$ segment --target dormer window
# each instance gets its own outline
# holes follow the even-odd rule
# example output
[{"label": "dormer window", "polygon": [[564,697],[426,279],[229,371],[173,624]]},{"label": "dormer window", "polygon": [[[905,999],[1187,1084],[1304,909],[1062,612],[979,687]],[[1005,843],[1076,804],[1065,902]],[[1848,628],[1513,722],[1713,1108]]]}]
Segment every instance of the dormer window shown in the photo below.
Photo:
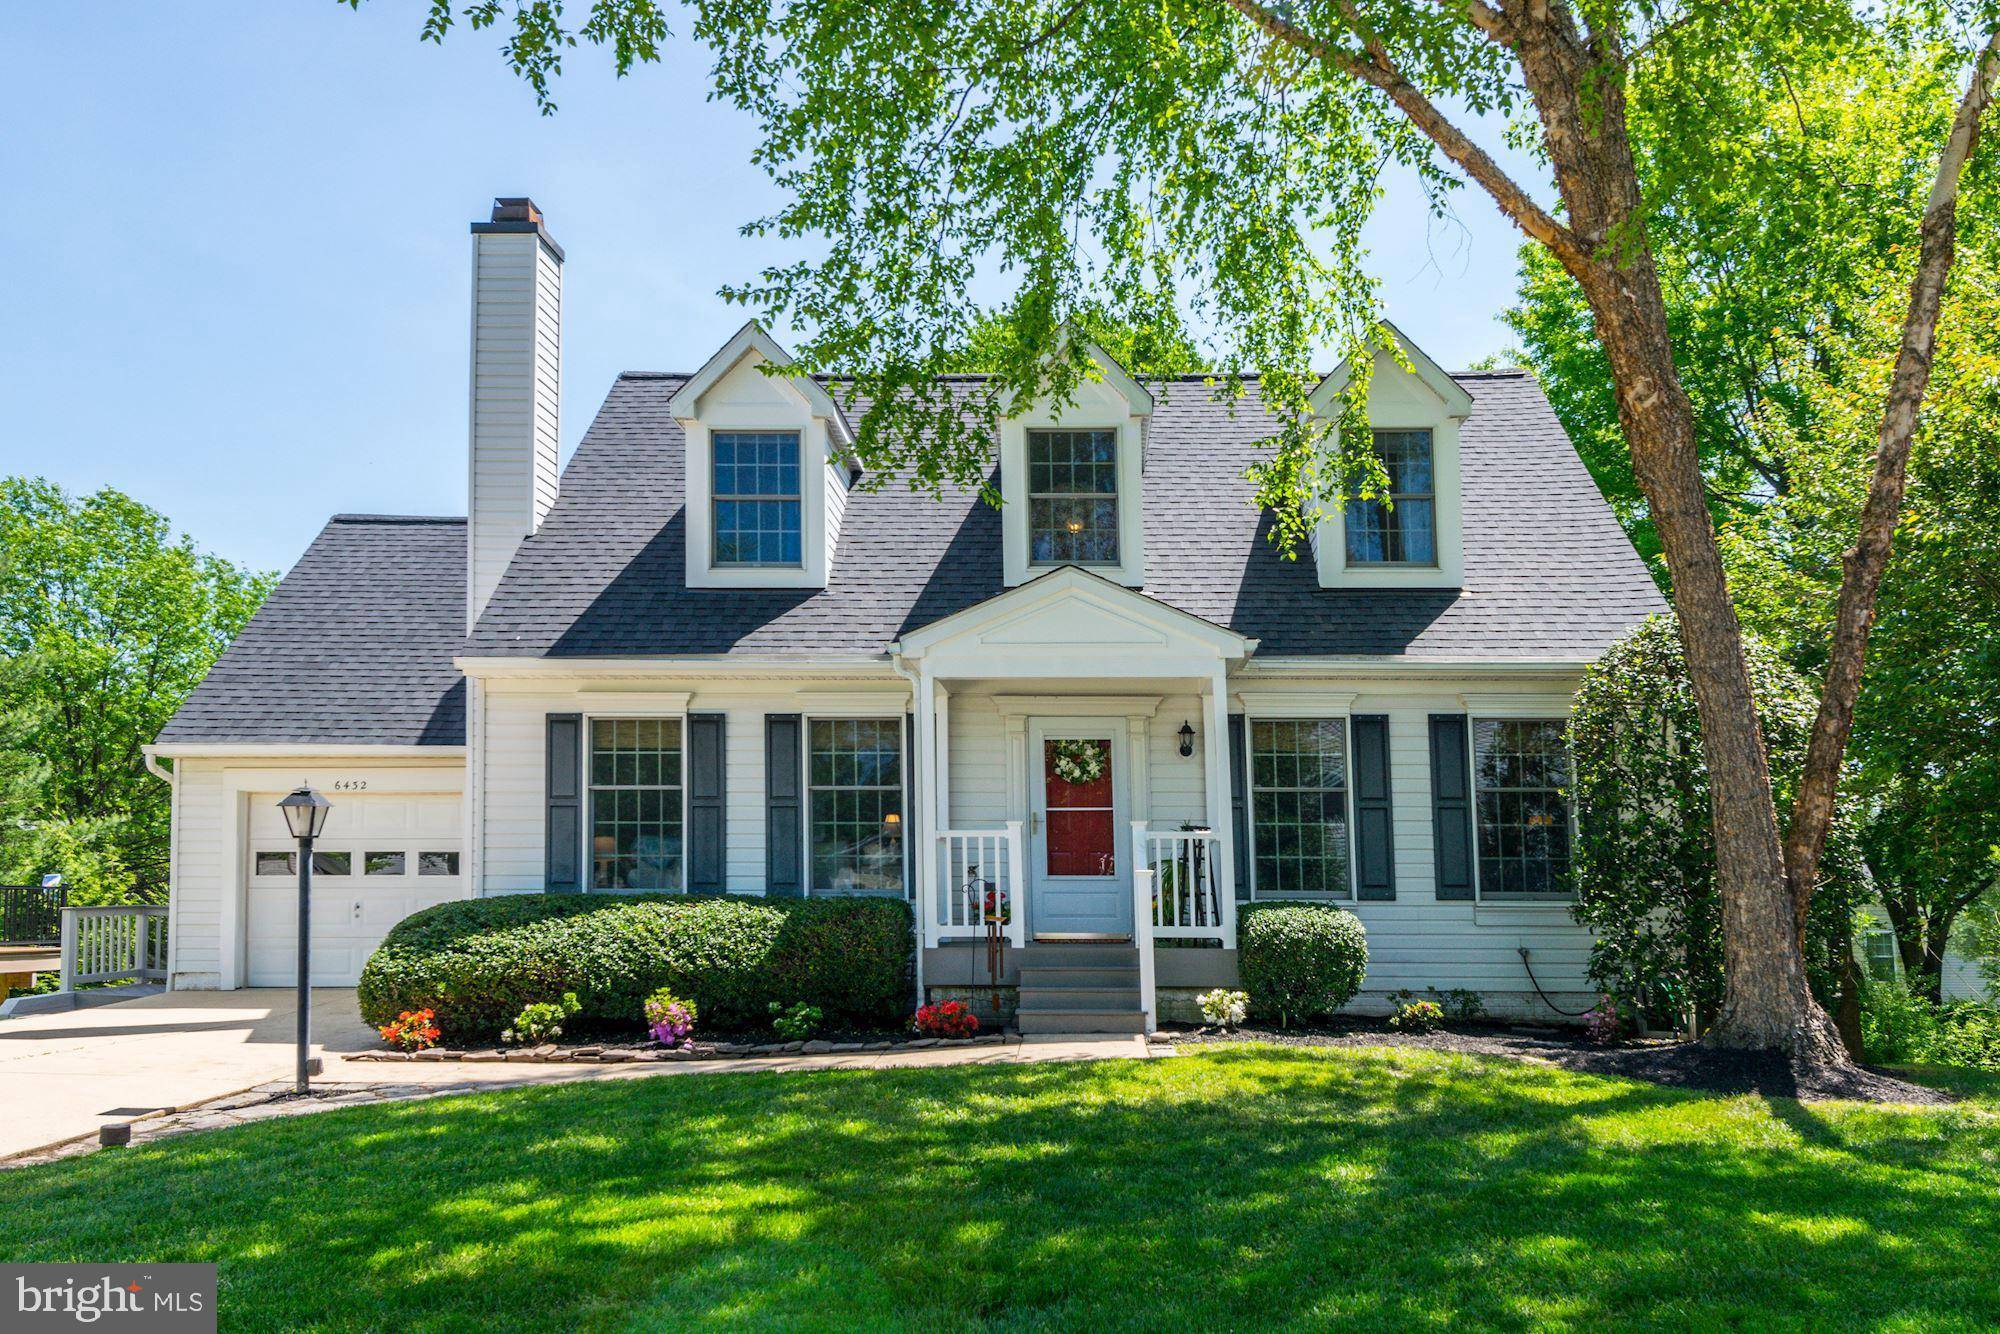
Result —
[{"label": "dormer window", "polygon": [[800,484],[800,434],[795,431],[712,431],[714,564],[718,567],[799,567],[802,557],[802,502]]},{"label": "dormer window", "polygon": [[1031,403],[999,421],[1004,580],[1012,588],[1067,564],[1088,567],[1099,576],[1129,587],[1143,587],[1146,567],[1145,520],[1142,496],[1146,432],[1154,407],[1153,396],[1098,347],[1085,344],[1093,366],[1068,400]]},{"label": "dormer window", "polygon": [[[1366,500],[1350,492],[1342,504],[1320,506],[1310,539],[1320,586],[1327,589],[1460,588],[1464,582],[1465,552],[1459,430],[1474,406],[1468,390],[1390,326],[1397,347],[1374,350],[1366,407],[1374,447],[1388,477],[1386,494]],[[1330,425],[1341,416],[1352,367],[1345,362],[1323,381],[1310,398],[1313,415]]]},{"label": "dormer window", "polygon": [[1111,429],[1086,430],[1031,430],[1027,433],[1030,560],[1034,565],[1115,565],[1120,562],[1118,508],[1118,431]]},{"label": "dormer window", "polygon": [[821,382],[787,372],[792,358],[753,320],[675,391],[668,407],[683,436],[686,488],[684,523],[686,583],[690,589],[780,588],[819,589],[827,587],[851,484],[859,470],[852,457],[853,435],[844,413]]},{"label": "dormer window", "polygon": [[1374,430],[1374,448],[1389,478],[1388,505],[1378,499],[1348,498],[1345,516],[1346,557],[1349,565],[1402,565],[1431,567],[1437,564],[1436,504],[1432,432],[1428,429]]}]

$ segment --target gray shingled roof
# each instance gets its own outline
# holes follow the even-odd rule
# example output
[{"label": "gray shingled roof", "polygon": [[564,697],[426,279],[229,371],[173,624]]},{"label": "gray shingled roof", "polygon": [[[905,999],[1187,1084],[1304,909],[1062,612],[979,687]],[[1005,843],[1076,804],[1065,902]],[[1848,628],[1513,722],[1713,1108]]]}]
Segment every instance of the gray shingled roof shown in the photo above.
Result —
[{"label": "gray shingled roof", "polygon": [[[1214,401],[1197,380],[1151,386],[1160,400],[1150,428],[1144,497],[1148,559],[1145,594],[1261,641],[1260,655],[1400,655],[1430,659],[1588,658],[1620,632],[1665,604],[1530,376],[1514,371],[1455,375],[1476,403],[1461,432],[1466,561],[1464,590],[1333,591],[1319,589],[1310,559],[1283,561],[1267,540],[1270,518],[1254,509],[1243,471],[1273,427],[1253,388],[1235,407]],[[474,655],[563,656],[881,652],[901,634],[1002,592],[1001,516],[967,489],[952,489],[941,502],[892,481],[880,491],[855,491],[848,502],[828,589],[700,590],[684,586],[684,438],[667,405],[685,376],[635,373],[620,377],[562,477],[559,499],[539,532],[523,544],[465,647]]]},{"label": "gray shingled roof", "polygon": [[463,744],[465,683],[451,662],[464,640],[466,605],[466,521],[461,518],[335,515],[162,731],[160,743]]}]

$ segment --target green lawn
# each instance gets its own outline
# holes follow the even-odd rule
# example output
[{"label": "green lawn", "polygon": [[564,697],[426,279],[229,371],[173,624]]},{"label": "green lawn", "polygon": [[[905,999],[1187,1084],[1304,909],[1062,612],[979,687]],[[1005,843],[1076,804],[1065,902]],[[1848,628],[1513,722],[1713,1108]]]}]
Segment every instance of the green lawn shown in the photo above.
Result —
[{"label": "green lawn", "polygon": [[223,1327],[628,1329],[694,1324],[1223,1328],[1275,1322],[1401,1327],[1726,1323],[1966,1328],[2000,1323],[2000,1086],[1965,1083],[1974,1100],[1941,1112],[1707,1097],[1518,1064],[1397,1050],[1307,1052],[1243,1047],[1155,1061],[780,1076],[678,1077],[535,1089],[313,1115],[0,1175],[0,1260],[219,1260]]}]

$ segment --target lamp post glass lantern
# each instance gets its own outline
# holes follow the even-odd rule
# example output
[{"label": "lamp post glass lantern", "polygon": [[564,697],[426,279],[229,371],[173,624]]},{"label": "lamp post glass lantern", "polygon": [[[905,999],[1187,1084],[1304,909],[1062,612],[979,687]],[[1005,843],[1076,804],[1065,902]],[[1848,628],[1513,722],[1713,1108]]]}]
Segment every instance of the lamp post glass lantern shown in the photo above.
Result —
[{"label": "lamp post glass lantern", "polygon": [[313,842],[323,832],[332,805],[328,799],[309,786],[303,784],[278,802],[289,830],[298,843],[297,863],[298,885],[297,940],[296,1056],[295,1091],[303,1095],[309,1091],[310,1069],[310,903]]}]

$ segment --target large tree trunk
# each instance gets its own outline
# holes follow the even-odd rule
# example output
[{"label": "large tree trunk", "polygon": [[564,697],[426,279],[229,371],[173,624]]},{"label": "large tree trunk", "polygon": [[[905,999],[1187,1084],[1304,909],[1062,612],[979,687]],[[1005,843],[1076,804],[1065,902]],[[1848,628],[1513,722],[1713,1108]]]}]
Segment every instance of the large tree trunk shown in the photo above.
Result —
[{"label": "large tree trunk", "polygon": [[1586,294],[1611,368],[1621,425],[1664,549],[1710,777],[1718,891],[1723,915],[1725,986],[1722,1009],[1706,1040],[1719,1046],[1779,1050],[1814,1064],[1844,1064],[1847,1057],[1831,1020],[1810,993],[1799,932],[1795,929],[1769,772],[1737,620],[1710,518],[1689,402],[1678,378],[1657,271],[1646,240],[1643,203],[1626,127],[1622,65],[1613,37],[1578,35],[1557,10],[1531,10],[1517,20],[1516,45],[1581,254],[1561,257]]},{"label": "large tree trunk", "polygon": [[1657,281],[1647,260],[1642,274],[1628,269],[1590,294],[1601,341],[1613,363],[1621,421],[1631,448],[1636,478],[1647,499],[1669,563],[1683,649],[1700,718],[1710,784],[1718,895],[1722,906],[1725,978],[1722,1009],[1706,1038],[1713,1045],[1786,1051],[1811,1062],[1845,1062],[1845,1046],[1808,986],[1801,936],[1795,928],[1768,768],[1737,621],[1706,501],[1688,404],[1674,372]]}]

